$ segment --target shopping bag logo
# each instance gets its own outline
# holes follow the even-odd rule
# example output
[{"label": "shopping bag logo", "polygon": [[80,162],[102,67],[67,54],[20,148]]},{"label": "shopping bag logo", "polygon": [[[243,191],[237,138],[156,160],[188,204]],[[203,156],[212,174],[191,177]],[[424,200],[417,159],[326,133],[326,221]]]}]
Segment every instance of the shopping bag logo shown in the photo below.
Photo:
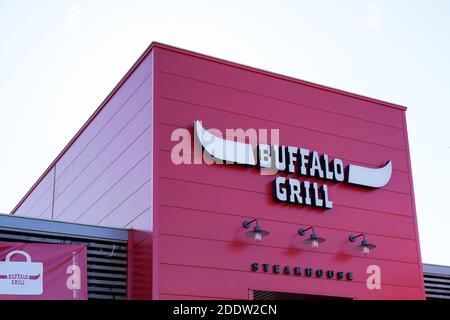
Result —
[{"label": "shopping bag logo", "polygon": [[[0,294],[17,295],[41,295],[43,292],[43,263],[39,262],[32,262],[29,254],[24,251],[15,250],[8,253],[4,261],[0,261]],[[12,256],[18,254],[25,256],[26,260],[25,262],[10,261]]]}]

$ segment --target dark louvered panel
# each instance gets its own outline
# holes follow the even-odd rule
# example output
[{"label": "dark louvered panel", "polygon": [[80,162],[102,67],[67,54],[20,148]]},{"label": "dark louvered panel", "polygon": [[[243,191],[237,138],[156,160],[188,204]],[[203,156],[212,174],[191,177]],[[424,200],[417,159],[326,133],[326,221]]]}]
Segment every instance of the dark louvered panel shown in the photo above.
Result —
[{"label": "dark louvered panel", "polygon": [[[5,223],[5,218],[0,216],[0,241],[7,242],[26,242],[60,244],[82,244],[87,246],[88,282],[88,299],[126,300],[127,296],[127,234],[125,230],[119,230],[69,224],[56,224],[52,221],[46,221],[44,222],[48,230],[62,231],[65,230],[69,233],[43,231],[37,230],[11,228],[9,220],[14,217],[8,217]],[[43,220],[28,219],[32,222],[39,221],[39,225]],[[114,233],[118,235],[116,239],[113,238]],[[82,231],[85,226],[86,230]],[[21,221],[25,221],[23,217]]]},{"label": "dark louvered panel", "polygon": [[326,296],[315,295],[301,294],[292,293],[276,292],[266,291],[254,290],[253,295],[254,300],[352,300],[349,298],[340,297]]},{"label": "dark louvered panel", "polygon": [[127,250],[126,243],[116,241],[114,244],[96,243],[92,243],[88,248],[88,290],[90,299],[107,299],[124,300],[126,299],[127,277]]},{"label": "dark louvered panel", "polygon": [[425,289],[427,300],[433,300],[437,299],[450,300],[450,267],[431,265],[423,265],[424,275]]},{"label": "dark louvered panel", "polygon": [[425,285],[425,292],[428,300],[450,300],[450,267],[434,265],[430,264],[423,264],[423,274]]}]

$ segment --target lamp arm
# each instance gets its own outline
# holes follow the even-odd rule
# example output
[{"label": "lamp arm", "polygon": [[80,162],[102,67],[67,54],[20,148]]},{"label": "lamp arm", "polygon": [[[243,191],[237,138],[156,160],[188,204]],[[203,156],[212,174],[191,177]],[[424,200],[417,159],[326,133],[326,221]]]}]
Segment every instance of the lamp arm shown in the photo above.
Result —
[{"label": "lamp arm", "polygon": [[357,238],[361,237],[362,236],[364,241],[366,241],[365,235],[364,233],[360,233],[360,234],[355,236],[353,235],[350,236],[349,239],[351,242],[355,242]]},{"label": "lamp arm", "polygon": [[248,229],[253,222],[256,222],[256,225],[258,225],[258,223],[257,219],[254,219],[250,221],[244,221],[243,223],[243,227],[247,229]]},{"label": "lamp arm", "polygon": [[298,231],[299,235],[304,236],[308,230],[312,229],[313,233],[315,233],[315,231],[314,227],[310,227],[306,229],[300,228]]}]

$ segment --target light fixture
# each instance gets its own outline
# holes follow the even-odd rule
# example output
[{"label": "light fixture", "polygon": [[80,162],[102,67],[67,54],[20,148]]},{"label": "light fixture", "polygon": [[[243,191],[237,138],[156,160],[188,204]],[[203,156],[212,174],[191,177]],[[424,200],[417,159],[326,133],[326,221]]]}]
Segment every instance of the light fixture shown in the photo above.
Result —
[{"label": "light fixture", "polygon": [[363,239],[359,245],[355,246],[355,250],[362,251],[363,254],[368,255],[370,252],[370,250],[376,248],[376,245],[369,243],[364,234],[362,232],[361,234],[354,236],[355,235],[350,235],[349,239],[351,242],[355,242],[357,238],[362,236],[363,238]]},{"label": "light fixture", "polygon": [[319,244],[325,242],[326,240],[325,238],[319,237],[315,231],[314,227],[310,227],[306,229],[301,228],[297,231],[300,236],[304,236],[308,230],[312,229],[312,233],[309,238],[306,239],[302,242],[305,244],[311,244],[312,249],[317,249],[319,246]]},{"label": "light fixture", "polygon": [[246,236],[254,238],[255,241],[261,241],[262,239],[262,237],[269,235],[269,232],[265,230],[261,229],[258,223],[257,219],[256,219],[249,221],[245,221],[243,222],[243,226],[245,229],[249,229],[251,224],[254,222],[255,222],[255,226],[254,226],[253,230],[247,232],[246,235]]}]

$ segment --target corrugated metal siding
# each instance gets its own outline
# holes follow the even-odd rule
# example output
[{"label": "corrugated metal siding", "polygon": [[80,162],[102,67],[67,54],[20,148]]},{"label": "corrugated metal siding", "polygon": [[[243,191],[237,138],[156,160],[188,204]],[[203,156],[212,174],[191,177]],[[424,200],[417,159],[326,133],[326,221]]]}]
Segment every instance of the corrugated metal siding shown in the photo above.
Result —
[{"label": "corrugated metal siding", "polygon": [[427,300],[434,300],[439,299],[450,300],[450,267],[433,265],[423,265],[424,275],[425,288]]},{"label": "corrugated metal siding", "polygon": [[153,118],[153,63],[153,53],[148,50],[100,107],[58,157],[47,172],[13,210],[14,215],[114,228],[122,228],[133,229],[130,245],[134,252],[143,252],[132,257],[132,271],[138,273],[128,278],[133,282],[135,278],[137,283],[130,283],[129,297],[133,299],[149,299],[151,296],[153,212],[153,143],[154,139]]},{"label": "corrugated metal siding", "polygon": [[[127,239],[114,239],[89,236],[85,234],[79,235],[54,232],[50,232],[43,230],[39,230],[39,226],[35,225],[37,230],[30,230],[11,227],[10,218],[5,220],[3,216],[0,220],[0,242],[15,242],[38,243],[63,244],[83,244],[87,246],[88,282],[88,299],[124,300],[127,298]],[[59,223],[58,227],[69,229],[75,227],[80,228],[85,227],[92,231],[92,227]],[[41,220],[27,219],[29,223],[37,222],[52,226],[53,222]],[[24,217],[20,219],[24,222]]]},{"label": "corrugated metal siding", "polygon": [[14,211],[14,215],[117,228],[123,228],[144,213],[151,220],[152,166],[153,116],[153,54],[148,54],[105,104],[102,108],[59,158],[53,167],[33,190]]}]

